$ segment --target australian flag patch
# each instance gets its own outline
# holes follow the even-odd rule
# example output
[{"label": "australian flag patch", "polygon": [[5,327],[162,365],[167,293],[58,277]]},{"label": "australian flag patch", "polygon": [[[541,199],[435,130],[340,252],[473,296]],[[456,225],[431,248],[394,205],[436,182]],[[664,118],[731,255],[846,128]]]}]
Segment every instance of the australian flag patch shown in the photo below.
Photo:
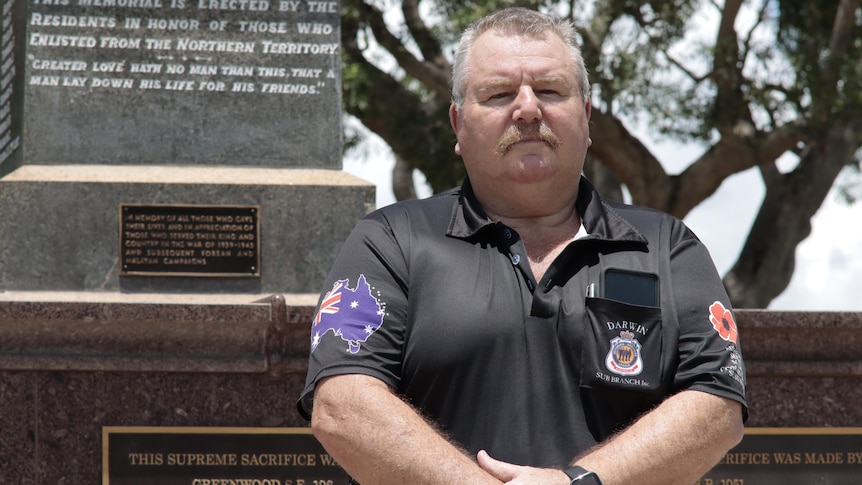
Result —
[{"label": "australian flag patch", "polygon": [[385,306],[372,294],[372,290],[364,275],[360,274],[355,289],[349,288],[349,279],[339,280],[335,282],[332,289],[324,295],[313,321],[311,345],[312,353],[317,348],[321,339],[327,332],[331,331],[347,343],[347,350],[352,353],[357,353],[364,342],[376,331],[381,327],[385,313]]}]

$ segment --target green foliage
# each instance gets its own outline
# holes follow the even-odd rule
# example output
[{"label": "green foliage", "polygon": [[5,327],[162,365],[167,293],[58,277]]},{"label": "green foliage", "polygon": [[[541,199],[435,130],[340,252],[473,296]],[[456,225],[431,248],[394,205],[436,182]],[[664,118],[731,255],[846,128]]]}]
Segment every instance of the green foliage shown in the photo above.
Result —
[{"label": "green foliage", "polygon": [[830,55],[830,43],[833,39],[835,25],[839,2],[811,2],[804,0],[781,0],[776,2],[778,6],[777,34],[778,46],[791,63],[797,76],[795,89],[802,103],[810,102],[815,106],[814,118],[823,125],[827,125],[834,116],[841,116],[849,111],[862,109],[862,65],[859,61],[862,56],[862,19],[856,12],[852,35],[853,41],[845,57],[856,62],[845,62]]},{"label": "green foliage", "polygon": [[781,0],[777,2],[778,8],[778,40],[788,54],[792,54],[795,58],[807,60],[807,64],[814,66],[818,65],[820,53],[828,46],[832,26],[839,2],[812,2],[808,0]]},{"label": "green foliage", "polygon": [[[682,75],[668,56],[668,51],[685,36],[694,12],[703,3],[698,0],[658,0],[646,2],[624,0],[618,1],[597,2],[593,18],[579,18],[580,12],[575,12],[574,19],[585,32],[585,60],[592,70],[591,78],[594,88],[594,103],[619,116],[634,116],[645,113],[650,123],[660,133],[680,139],[707,138],[710,130],[702,124],[711,106],[705,101],[710,95],[702,84]],[[705,65],[711,52],[704,50],[696,55],[692,62]]]}]

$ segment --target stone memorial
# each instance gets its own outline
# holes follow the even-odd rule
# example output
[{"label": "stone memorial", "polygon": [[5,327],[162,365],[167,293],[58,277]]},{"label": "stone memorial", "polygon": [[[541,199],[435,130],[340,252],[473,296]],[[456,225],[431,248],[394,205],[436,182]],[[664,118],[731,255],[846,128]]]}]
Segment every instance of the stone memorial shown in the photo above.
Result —
[{"label": "stone memorial", "polygon": [[263,293],[315,291],[335,251],[357,219],[373,208],[372,186],[341,172],[339,13],[338,1],[256,0],[10,0],[4,3],[0,95],[0,204],[5,218],[0,226],[0,289],[27,291],[77,291]]},{"label": "stone memorial", "polygon": [[[3,0],[0,39],[0,407],[0,483],[112,483],[102,459],[123,465],[128,457],[110,456],[105,430],[149,429],[157,439],[161,430],[205,429],[208,443],[228,446],[235,441],[237,428],[268,436],[274,447],[290,447],[301,456],[308,427],[294,409],[308,350],[308,330],[320,285],[340,245],[356,222],[374,206],[374,186],[342,171],[339,1],[297,0]],[[326,471],[310,468],[277,470],[278,483],[329,483],[338,466]],[[238,448],[235,455],[271,453]]]}]

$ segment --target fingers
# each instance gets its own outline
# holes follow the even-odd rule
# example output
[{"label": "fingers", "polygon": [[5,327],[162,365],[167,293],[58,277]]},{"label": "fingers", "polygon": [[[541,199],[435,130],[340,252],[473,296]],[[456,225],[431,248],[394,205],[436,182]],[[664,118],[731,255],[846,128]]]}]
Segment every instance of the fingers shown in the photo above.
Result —
[{"label": "fingers", "polygon": [[547,485],[554,484],[568,484],[570,480],[561,469],[539,468],[517,465],[494,459],[484,450],[477,452],[477,461],[481,468],[499,480],[509,485],[524,484],[530,485],[539,484]]},{"label": "fingers", "polygon": [[494,459],[484,450],[480,450],[477,455],[477,460],[480,467],[498,479],[504,482],[508,482],[516,477],[518,470],[522,467]]}]

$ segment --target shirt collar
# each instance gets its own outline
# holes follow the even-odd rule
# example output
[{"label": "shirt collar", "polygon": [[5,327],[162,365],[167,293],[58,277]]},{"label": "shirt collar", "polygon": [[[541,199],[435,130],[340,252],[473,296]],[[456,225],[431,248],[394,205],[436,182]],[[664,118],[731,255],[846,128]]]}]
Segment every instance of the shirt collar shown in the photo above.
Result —
[{"label": "shirt collar", "polygon": [[[582,220],[580,229],[574,239],[597,239],[601,240],[639,242],[646,243],[646,238],[628,221],[620,215],[604,201],[589,181],[582,176],[579,183],[579,191],[575,206]],[[453,208],[452,214],[447,232],[447,236],[463,239],[475,238],[487,228],[502,225],[502,223],[490,220],[476,197],[469,180],[466,178],[460,189],[458,198]]]}]

